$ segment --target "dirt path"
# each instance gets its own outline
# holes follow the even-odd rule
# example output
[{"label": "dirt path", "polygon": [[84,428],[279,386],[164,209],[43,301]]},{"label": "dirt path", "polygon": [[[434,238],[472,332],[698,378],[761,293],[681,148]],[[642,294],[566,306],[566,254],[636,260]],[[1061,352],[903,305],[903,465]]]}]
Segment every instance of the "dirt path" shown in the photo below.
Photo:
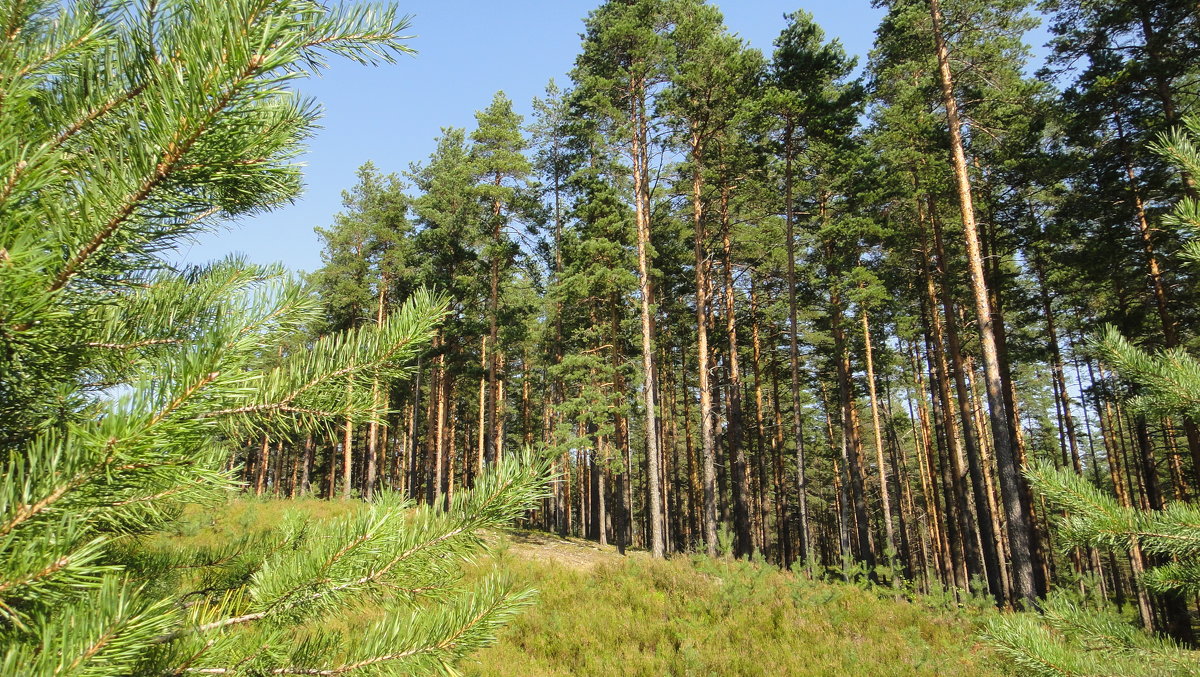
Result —
[{"label": "dirt path", "polygon": [[[574,538],[564,538],[543,532],[516,530],[505,532],[509,544],[508,551],[517,556],[528,559],[545,561],[550,560],[578,569],[589,569],[600,563],[617,561],[622,557],[614,546],[601,546],[595,542]],[[628,557],[646,557],[646,553],[640,551],[628,550]]]}]

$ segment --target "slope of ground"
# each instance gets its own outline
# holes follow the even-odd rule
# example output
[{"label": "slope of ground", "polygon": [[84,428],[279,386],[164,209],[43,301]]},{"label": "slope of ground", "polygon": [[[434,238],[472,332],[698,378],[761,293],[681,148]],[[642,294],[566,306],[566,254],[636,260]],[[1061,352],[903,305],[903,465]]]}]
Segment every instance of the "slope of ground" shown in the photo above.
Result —
[{"label": "slope of ground", "polygon": [[653,561],[641,552],[625,557],[593,543],[527,531],[492,537],[492,554],[476,564],[481,571],[496,566],[518,582],[539,589],[539,603],[516,619],[505,631],[498,644],[476,655],[476,661],[463,667],[468,675],[490,676],[613,675],[999,675],[994,659],[976,640],[979,622],[991,611],[939,608],[931,602],[910,602],[893,595],[846,584],[814,581],[758,563],[678,557],[668,561]]},{"label": "slope of ground", "polygon": [[[658,562],[639,550],[623,556],[610,546],[538,532],[516,531],[484,534],[489,548],[467,568],[468,579],[498,571],[518,587],[536,588],[539,602],[517,617],[503,632],[498,643],[478,653],[460,669],[467,675],[509,677],[652,675],[948,676],[1001,675],[996,658],[977,639],[980,624],[992,613],[985,602],[964,608],[932,597],[910,601],[891,591],[818,581],[760,563],[681,556]],[[217,508],[189,511],[173,533],[156,537],[158,548],[185,549],[228,542],[244,534],[273,530],[287,510],[300,510],[320,520],[362,508],[363,503],[306,499],[291,501],[237,499]],[[358,607],[351,613],[323,619],[323,626],[351,633],[362,624],[375,622],[383,612],[375,607]]]}]

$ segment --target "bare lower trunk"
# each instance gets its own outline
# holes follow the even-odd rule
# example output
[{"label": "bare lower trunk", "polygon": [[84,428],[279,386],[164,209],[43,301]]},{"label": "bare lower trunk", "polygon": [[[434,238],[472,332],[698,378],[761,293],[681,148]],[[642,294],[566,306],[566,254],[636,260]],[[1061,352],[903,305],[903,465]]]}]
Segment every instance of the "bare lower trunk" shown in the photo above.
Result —
[{"label": "bare lower trunk", "polygon": [[311,484],[310,480],[313,462],[314,442],[311,433],[306,438],[304,449],[300,483],[300,489],[302,494],[306,495],[311,492]]},{"label": "bare lower trunk", "polygon": [[792,414],[792,426],[796,452],[798,500],[799,559],[807,561],[810,556],[810,535],[807,496],[806,467],[803,434],[803,415],[801,410],[796,289],[796,270],[793,192],[793,146],[794,124],[789,118],[785,130],[785,202],[786,244],[788,261],[787,274],[789,312],[789,340],[790,378]]},{"label": "bare lower trunk", "polygon": [[502,352],[498,352],[494,359],[497,364],[498,374],[496,384],[496,392],[495,413],[496,417],[495,436],[495,460],[500,461],[504,456],[504,452],[506,433],[506,404],[507,400],[506,355]]},{"label": "bare lower trunk", "polygon": [[[497,363],[500,353],[498,342],[499,283],[500,274],[501,202],[497,199],[493,201],[492,214],[492,243],[493,251],[489,263],[490,280],[488,318],[489,323],[488,336],[488,343],[491,350],[484,353],[487,384],[486,420],[487,424],[484,437],[485,461],[489,465],[499,460],[499,445],[500,433],[498,419],[498,410],[500,400]],[[494,182],[495,187],[500,187],[502,178],[497,172]]]},{"label": "bare lower trunk", "polygon": [[343,478],[342,493],[343,499],[350,499],[352,491],[352,476],[353,458],[352,454],[353,438],[353,427],[351,419],[348,416],[344,424],[343,439]]},{"label": "bare lower trunk", "polygon": [[256,469],[255,494],[261,496],[264,490],[270,455],[269,437],[264,436],[260,452]]},{"label": "bare lower trunk", "polygon": [[[935,402],[934,415],[937,426],[941,429],[947,463],[943,464],[943,488],[946,493],[946,528],[952,549],[949,554],[957,560],[961,552],[966,571],[961,571],[956,565],[956,577],[959,587],[966,589],[971,577],[984,573],[976,537],[976,522],[968,509],[965,465],[954,416],[951,410],[950,368],[947,359],[946,338],[938,311],[937,292],[929,266],[923,266],[921,275],[924,280],[923,312],[927,313],[929,348],[928,352]],[[923,258],[932,263],[923,222],[920,237]],[[964,440],[970,440],[969,431],[964,430]]]},{"label": "bare lower trunk", "polygon": [[438,381],[439,389],[436,413],[436,423],[434,436],[435,452],[432,460],[433,470],[430,480],[433,490],[431,505],[437,506],[441,504],[443,493],[446,445],[447,439],[447,396],[449,381],[445,366],[445,355],[441,354],[439,358],[439,376]]},{"label": "bare lower trunk", "polygon": [[444,493],[443,508],[449,510],[455,488],[455,473],[456,469],[458,420],[456,403],[457,379],[446,379],[446,390],[445,394],[446,408],[446,425],[448,436],[446,443],[445,462]]},{"label": "bare lower trunk", "polygon": [[708,343],[709,265],[706,249],[706,240],[702,196],[702,148],[698,133],[693,133],[691,156],[693,170],[692,179],[692,211],[694,235],[694,257],[695,269],[698,372],[701,454],[703,469],[703,524],[706,553],[711,557],[717,556],[718,521],[715,454],[715,417],[710,380],[710,355]]},{"label": "bare lower trunk", "polygon": [[[957,308],[952,298],[948,284],[949,277],[941,223],[930,196],[929,201],[931,221],[933,226],[937,273],[942,285],[941,292],[942,307],[946,320],[946,334],[951,362],[950,368],[954,379],[956,400],[962,424],[963,439],[971,480],[975,523],[977,527],[983,568],[990,591],[1000,604],[1004,604],[1008,596],[1007,586],[1003,582],[1002,565],[992,518],[992,512],[984,484],[982,455],[974,422],[974,418],[964,374],[964,362],[959,338]],[[928,293],[934,293],[931,285]]]},{"label": "bare lower trunk", "polygon": [[634,130],[631,139],[631,155],[633,162],[633,175],[641,317],[643,384],[647,454],[647,486],[650,552],[653,557],[661,558],[666,554],[663,534],[663,514],[661,497],[660,456],[658,440],[654,359],[652,281],[650,275],[650,225],[647,134],[645,94],[645,82],[632,78],[629,84],[631,115]]},{"label": "bare lower trunk", "polygon": [[[378,418],[386,408],[386,402],[381,401],[381,390],[378,377],[372,383],[372,402],[375,409],[368,427],[367,452],[363,491],[363,495],[366,500],[372,500],[378,465],[378,446],[379,429]],[[381,327],[384,320],[386,296],[388,281],[387,275],[383,275],[380,280],[377,303],[376,326]]]},{"label": "bare lower trunk", "polygon": [[[766,448],[767,437],[764,413],[764,396],[762,384],[761,347],[761,336],[757,292],[752,275],[750,281],[750,302],[752,345],[752,365],[755,406],[755,433],[758,473],[758,489],[756,493],[759,500],[758,514],[760,539],[759,547],[769,559],[773,557],[777,549],[771,545],[769,522],[770,495],[768,491],[768,481],[766,467]],[[774,499],[779,502],[782,497],[777,494]]]},{"label": "bare lower trunk", "polygon": [[726,438],[730,457],[733,465],[732,472],[733,505],[735,539],[735,556],[748,557],[753,553],[753,541],[751,535],[751,519],[749,503],[749,471],[743,441],[742,385],[738,351],[738,339],[735,309],[735,292],[732,267],[732,247],[730,237],[730,219],[729,208],[730,190],[726,185],[721,192],[721,211],[724,294],[728,351],[729,383],[726,408],[728,425]]},{"label": "bare lower trunk", "polygon": [[615,480],[615,495],[617,507],[614,523],[614,534],[618,550],[623,555],[629,543],[631,520],[629,461],[631,454],[629,440],[628,419],[622,412],[621,405],[627,401],[625,379],[621,369],[624,359],[620,338],[620,303],[615,293],[610,302],[611,362],[614,374],[613,403],[615,422],[614,426],[616,449],[620,456],[617,463],[618,469]]},{"label": "bare lower trunk", "polygon": [[939,0],[930,0],[936,53],[950,138],[951,156],[960,206],[970,277],[979,329],[990,416],[1002,496],[1007,516],[1015,595],[1030,606],[1037,606],[1037,590],[1034,577],[1032,551],[1032,520],[1021,499],[1023,489],[1018,457],[1010,432],[1010,421],[1005,401],[991,310],[975,218],[970,179],[967,166],[948,50],[942,30],[942,19]]},{"label": "bare lower trunk", "polygon": [[838,380],[838,392],[842,422],[842,452],[848,475],[854,514],[859,557],[871,571],[875,565],[875,554],[871,535],[865,496],[865,484],[862,463],[862,447],[856,401],[852,385],[849,353],[841,323],[842,315],[841,299],[835,290],[830,298],[830,319],[833,338]]},{"label": "bare lower trunk", "polygon": [[918,392],[917,409],[920,425],[920,451],[918,455],[922,484],[922,490],[929,519],[930,536],[934,555],[941,581],[948,586],[953,582],[954,569],[950,560],[948,539],[946,535],[946,517],[939,504],[937,498],[939,492],[936,473],[935,442],[931,427],[927,403],[930,399],[924,376],[918,357],[918,349],[914,344],[911,356],[915,383]]},{"label": "bare lower trunk", "polygon": [[882,512],[884,519],[887,547],[897,549],[892,517],[888,481],[887,469],[884,458],[884,451],[876,389],[871,335],[868,314],[864,308],[861,312],[861,317],[865,346],[865,357],[867,372],[868,395],[871,409],[881,496]]},{"label": "bare lower trunk", "polygon": [[[479,411],[476,467],[481,473],[487,462],[488,398],[489,389],[487,372],[480,377],[479,392]],[[489,364],[488,347],[488,337],[484,336],[481,342],[481,361],[484,365]]]}]

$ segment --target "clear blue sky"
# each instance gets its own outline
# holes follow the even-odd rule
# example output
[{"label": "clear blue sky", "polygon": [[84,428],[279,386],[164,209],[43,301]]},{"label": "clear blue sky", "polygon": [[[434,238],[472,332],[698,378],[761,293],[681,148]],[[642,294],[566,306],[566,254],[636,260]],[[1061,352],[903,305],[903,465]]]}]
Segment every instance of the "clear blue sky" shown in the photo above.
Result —
[{"label": "clear blue sky", "polygon": [[[413,15],[410,46],[419,52],[394,64],[372,68],[337,60],[321,77],[300,81],[298,90],[319,100],[326,112],[304,158],[306,191],[295,204],[233,224],[221,232],[207,235],[179,251],[177,261],[196,264],[238,251],[257,263],[282,262],[293,269],[312,270],[320,266],[319,242],[312,228],[329,225],[341,206],[341,191],[353,185],[355,169],[369,159],[385,172],[400,172],[427,158],[442,127],[473,127],[474,112],[488,105],[494,92],[501,89],[513,100],[518,111],[529,117],[531,98],[542,94],[550,77],[564,85],[579,48],[583,19],[600,0],[400,0],[402,12]],[[869,0],[717,0],[729,28],[766,53],[784,25],[783,15],[800,7],[811,12],[829,36],[839,38],[848,51],[864,62],[882,12],[871,7]]]}]

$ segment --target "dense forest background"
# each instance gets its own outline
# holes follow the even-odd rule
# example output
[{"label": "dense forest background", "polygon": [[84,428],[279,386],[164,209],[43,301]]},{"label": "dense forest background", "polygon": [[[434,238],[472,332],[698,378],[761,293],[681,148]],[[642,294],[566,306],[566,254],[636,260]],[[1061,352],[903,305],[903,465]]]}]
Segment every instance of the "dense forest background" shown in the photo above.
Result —
[{"label": "dense forest background", "polygon": [[[391,413],[381,420],[349,419],[332,434],[250,434],[232,460],[255,494],[346,496],[395,489],[434,506],[448,501],[493,462],[531,446],[553,458],[559,479],[528,524],[662,554],[696,551],[763,557],[776,564],[992,595],[1000,605],[1033,603],[1057,584],[1136,608],[1144,625],[1192,641],[1186,596],[1147,589],[1140,574],[1170,557],[1136,547],[1060,547],[1050,523],[1059,511],[1030,486],[1023,469],[1053,467],[1076,474],[1126,508],[1161,510],[1200,492],[1200,431],[1186,406],[1154,410],[1129,399],[1142,391],[1116,375],[1111,339],[1122,335],[1147,350],[1195,349],[1200,330],[1194,273],[1181,263],[1188,237],[1165,224],[1180,198],[1195,198],[1194,168],[1175,162],[1157,146],[1194,111],[1200,48],[1200,10],[1179,0],[891,0],[864,71],[801,10],[782,19],[773,54],[762,54],[725,30],[718,7],[698,0],[612,0],[584,18],[581,50],[568,83],[550,84],[526,121],[499,92],[471,130],[445,128],[433,154],[397,177],[364,164],[335,222],[322,229],[324,267],[310,275],[326,310],[280,357],[327,333],[384,323],[416,289],[445,291],[451,311],[411,374],[376,381],[371,396]],[[1039,20],[1048,20],[1053,38],[1045,64],[1035,64],[1024,38]]]}]

